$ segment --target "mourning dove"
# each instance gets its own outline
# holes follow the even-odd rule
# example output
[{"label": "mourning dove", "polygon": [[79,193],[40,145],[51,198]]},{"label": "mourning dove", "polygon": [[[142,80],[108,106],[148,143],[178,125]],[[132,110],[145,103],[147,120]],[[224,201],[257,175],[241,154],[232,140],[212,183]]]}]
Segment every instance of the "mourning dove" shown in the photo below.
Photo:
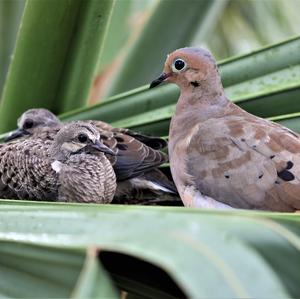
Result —
[{"label": "mourning dove", "polygon": [[169,136],[169,152],[171,172],[180,195],[185,205],[191,207],[230,208],[239,208],[278,211],[292,211],[300,209],[300,142],[299,135],[280,125],[248,113],[229,101],[225,95],[216,63],[209,51],[201,48],[183,48],[175,51],[167,57],[162,75],[151,83],[150,87],[154,87],[163,82],[177,83],[181,90],[175,113],[171,120]]},{"label": "mourning dove", "polygon": [[[133,190],[147,189],[158,193],[163,192],[177,194],[176,186],[159,170],[156,167],[167,161],[167,156],[158,150],[167,145],[166,141],[160,138],[150,137],[122,128],[114,128],[105,122],[99,121],[84,121],[96,127],[101,134],[102,142],[118,154],[114,156],[108,155],[106,156],[112,163],[117,176],[118,184],[116,193],[116,197],[121,198],[126,195],[132,194]],[[7,141],[22,137],[25,138],[40,138],[46,140],[52,140],[63,124],[57,117],[48,110],[44,109],[30,109],[23,113],[18,120],[18,129],[7,138]]]},{"label": "mourning dove", "polygon": [[0,145],[0,178],[1,184],[0,197],[9,198],[9,191],[15,194],[18,198],[23,199],[55,200],[64,201],[103,203],[107,203],[112,201],[116,187],[116,178],[111,164],[103,153],[115,154],[100,141],[100,135],[97,129],[91,125],[81,122],[73,122],[62,127],[56,135],[53,141],[39,138],[28,138],[18,139],[12,142]]}]

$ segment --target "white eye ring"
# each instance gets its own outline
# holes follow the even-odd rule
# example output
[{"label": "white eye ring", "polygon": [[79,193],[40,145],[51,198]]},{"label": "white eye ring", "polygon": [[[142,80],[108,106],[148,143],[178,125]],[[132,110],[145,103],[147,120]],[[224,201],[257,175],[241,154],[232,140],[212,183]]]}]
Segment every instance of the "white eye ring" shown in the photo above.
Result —
[{"label": "white eye ring", "polygon": [[178,58],[174,60],[172,64],[172,71],[176,73],[178,73],[186,69],[187,65],[185,61],[182,59]]}]

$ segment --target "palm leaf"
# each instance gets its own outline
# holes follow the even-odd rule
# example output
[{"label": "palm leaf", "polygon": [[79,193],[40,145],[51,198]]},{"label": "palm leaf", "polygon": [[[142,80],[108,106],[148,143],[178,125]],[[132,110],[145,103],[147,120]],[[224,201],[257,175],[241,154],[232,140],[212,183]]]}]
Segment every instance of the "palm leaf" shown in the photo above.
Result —
[{"label": "palm leaf", "polygon": [[24,1],[0,1],[0,32],[1,30],[0,39],[1,48],[0,55],[0,91],[2,91],[3,86],[5,79],[7,70],[9,66],[9,58],[15,43],[19,22],[22,12],[24,5]]},{"label": "palm leaf", "polygon": [[[109,206],[0,200],[0,297],[71,297],[76,298],[119,297],[121,290],[129,293],[128,298],[218,298],[299,297],[300,229],[298,216],[289,214],[237,211],[224,212],[165,207]],[[44,106],[58,112],[68,112],[61,115],[62,120],[83,119],[100,119],[121,127],[128,127],[151,134],[166,136],[179,92],[175,86],[165,86],[152,90],[145,86],[114,96],[100,104],[83,108],[95,71],[103,68],[114,59],[116,52],[109,52],[115,41],[111,36],[105,38],[106,33],[117,34],[115,28],[123,24],[130,5],[119,2],[112,12],[113,1],[82,0],[66,1],[40,1],[28,0],[26,6],[14,56],[4,90],[0,112],[0,130],[4,132],[14,127],[17,116],[26,109],[36,106]],[[299,110],[300,38],[296,37],[242,56],[234,57],[219,63],[222,79],[228,96],[240,106],[257,115],[267,117],[300,131],[300,115]],[[183,1],[161,1],[146,27],[129,54],[112,89],[112,94],[146,83],[160,73],[165,54],[185,42],[194,40],[194,33],[201,22],[199,41],[209,32],[216,16],[223,9],[224,1],[191,1],[189,10]],[[174,39],[170,33],[180,20],[183,12],[191,18],[184,18],[179,37]],[[149,42],[158,46],[152,51],[145,51]],[[108,26],[111,14],[121,17]],[[123,29],[116,42],[120,44],[126,33]],[[167,16],[172,27],[162,28]],[[202,17],[196,20],[199,13],[195,8],[201,8]],[[168,15],[171,7],[174,16]]]},{"label": "palm leaf", "polygon": [[112,8],[114,2],[110,0],[86,0],[62,1],[58,0],[48,1],[27,0],[15,49],[2,96],[0,114],[1,121],[0,126],[1,133],[14,128],[17,117],[26,110],[33,107],[45,107],[57,112],[62,112],[66,109],[80,107],[85,104],[101,52],[101,45],[105,35]]},{"label": "palm leaf", "polygon": [[[290,297],[299,294],[300,279],[298,273],[300,258],[300,223],[298,215],[239,211],[227,212],[214,212],[196,209],[163,207],[109,206],[1,201],[0,217],[2,222],[0,231],[1,249],[0,264],[14,272],[28,272],[33,280],[25,282],[24,277],[11,276],[6,278],[7,284],[0,284],[0,293],[4,294],[16,280],[32,286],[22,289],[23,295],[37,297],[39,293],[32,295],[32,289],[37,287],[42,276],[47,281],[54,283],[59,290],[45,288],[44,297],[56,296],[69,293],[72,285],[81,272],[79,285],[89,284],[88,291],[80,292],[76,290],[74,294],[82,294],[87,297],[102,290],[101,281],[105,284],[109,282],[109,278],[97,279],[99,286],[93,285],[95,270],[98,276],[103,278],[102,265],[106,268],[112,276],[115,284],[121,288],[151,298],[151,291],[157,294],[170,294],[175,297],[182,297],[182,291],[188,298],[225,298]],[[85,250],[89,252],[88,261],[83,265]],[[178,286],[173,291],[167,292],[169,284]],[[157,283],[158,276],[166,283]],[[41,272],[48,263],[47,271]],[[59,285],[53,282],[62,281]]]}]

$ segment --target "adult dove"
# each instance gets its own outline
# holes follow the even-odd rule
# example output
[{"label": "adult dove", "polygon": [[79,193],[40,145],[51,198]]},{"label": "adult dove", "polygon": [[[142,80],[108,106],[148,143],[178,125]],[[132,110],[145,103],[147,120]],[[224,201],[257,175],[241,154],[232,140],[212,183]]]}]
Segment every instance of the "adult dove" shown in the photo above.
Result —
[{"label": "adult dove", "polygon": [[[166,141],[160,138],[147,136],[122,128],[115,128],[104,122],[97,120],[83,122],[91,124],[97,128],[105,145],[112,149],[116,154],[115,156],[107,155],[107,157],[112,163],[117,176],[118,184],[115,196],[120,199],[125,195],[129,195],[136,189],[148,189],[153,192],[177,194],[176,186],[156,167],[167,161],[167,156],[158,150],[167,145]],[[59,120],[53,113],[46,109],[38,108],[40,109],[30,109],[23,113],[18,120],[18,129],[11,134],[7,139],[7,141],[13,140],[17,138],[40,138],[46,140],[52,140],[64,123]]]},{"label": "adult dove", "polygon": [[63,201],[103,203],[108,203],[112,201],[116,188],[116,178],[111,164],[103,153],[115,154],[100,141],[100,135],[97,129],[91,125],[81,122],[73,122],[62,127],[56,135],[53,141],[38,138],[18,139],[12,142],[0,145],[0,198],[11,198],[13,194],[20,199],[53,200]]},{"label": "adult dove", "polygon": [[248,113],[231,102],[226,97],[216,63],[210,52],[202,48],[191,47],[179,49],[170,54],[166,60],[163,72],[160,77],[152,82],[150,88],[154,87],[163,82],[175,83],[180,87],[181,93],[170,125],[169,140],[169,152],[171,172],[181,198],[186,206],[193,207],[226,208],[239,208],[290,212],[300,209],[300,140],[298,134],[280,125]]}]

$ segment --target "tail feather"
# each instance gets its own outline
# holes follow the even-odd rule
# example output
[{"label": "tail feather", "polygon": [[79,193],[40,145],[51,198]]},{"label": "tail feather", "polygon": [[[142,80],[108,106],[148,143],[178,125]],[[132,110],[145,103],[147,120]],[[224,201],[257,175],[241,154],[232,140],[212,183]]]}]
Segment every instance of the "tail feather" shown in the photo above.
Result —
[{"label": "tail feather", "polygon": [[165,193],[179,194],[178,193],[177,189],[174,183],[170,180],[168,178],[164,173],[159,170],[160,169],[155,168],[147,172],[140,176],[131,179],[132,184],[137,188],[144,189],[148,189],[155,192],[155,191],[159,191]]}]

